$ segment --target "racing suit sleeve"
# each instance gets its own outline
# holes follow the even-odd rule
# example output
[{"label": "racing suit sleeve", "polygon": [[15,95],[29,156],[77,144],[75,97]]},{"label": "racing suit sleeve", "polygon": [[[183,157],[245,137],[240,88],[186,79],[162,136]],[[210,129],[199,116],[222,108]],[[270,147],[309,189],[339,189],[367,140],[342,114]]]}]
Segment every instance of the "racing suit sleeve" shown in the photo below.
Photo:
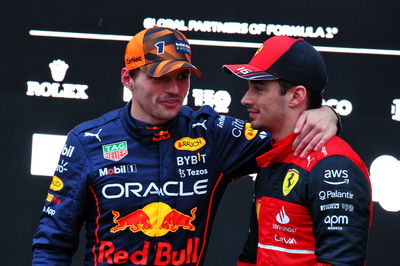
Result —
[{"label": "racing suit sleeve", "polygon": [[260,155],[271,149],[270,141],[271,137],[269,133],[262,131],[253,130],[250,126],[251,124],[242,120],[223,115],[219,115],[214,122],[212,133],[213,135],[215,149],[218,153],[219,163],[222,167],[224,175],[230,178],[236,178],[256,172],[258,168],[255,158]]},{"label": "racing suit sleeve", "polygon": [[308,181],[307,202],[313,221],[313,230],[316,241],[315,253],[320,263],[326,263],[337,266],[355,265],[364,265],[366,256],[367,243],[371,212],[371,202],[370,185],[369,180],[361,169],[357,167],[355,163],[343,156],[332,156],[322,160],[315,165],[310,173]]},{"label": "racing suit sleeve", "polygon": [[79,239],[79,232],[83,223],[84,218],[86,191],[86,178],[90,170],[85,152],[79,140],[73,133],[69,133],[67,140],[62,152],[47,195],[39,223],[38,230],[33,239],[33,256],[32,265],[70,265],[72,256],[77,248]]}]

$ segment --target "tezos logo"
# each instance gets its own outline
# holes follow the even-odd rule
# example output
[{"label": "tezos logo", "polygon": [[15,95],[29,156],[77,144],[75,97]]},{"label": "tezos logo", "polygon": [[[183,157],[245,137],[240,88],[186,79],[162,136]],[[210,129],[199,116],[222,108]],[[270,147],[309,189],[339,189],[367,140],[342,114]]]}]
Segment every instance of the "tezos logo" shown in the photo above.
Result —
[{"label": "tezos logo", "polygon": [[55,60],[48,65],[51,71],[51,75],[53,79],[54,83],[46,82],[28,81],[26,95],[30,96],[47,97],[63,98],[76,99],[88,99],[88,96],[85,91],[88,89],[88,85],[74,84],[65,83],[61,84],[57,82],[63,82],[69,65],[62,60],[58,59],[59,60]]}]

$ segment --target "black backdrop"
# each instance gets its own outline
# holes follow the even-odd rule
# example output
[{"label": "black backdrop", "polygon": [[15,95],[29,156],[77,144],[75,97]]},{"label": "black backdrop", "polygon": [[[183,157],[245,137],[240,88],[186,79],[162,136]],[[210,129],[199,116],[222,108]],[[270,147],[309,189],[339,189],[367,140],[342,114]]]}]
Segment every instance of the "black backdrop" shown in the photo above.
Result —
[{"label": "black backdrop", "polygon": [[[315,31],[319,27],[337,27],[338,33],[332,38],[304,38],[315,46],[381,49],[400,49],[398,11],[400,4],[396,1],[355,0],[351,1],[254,1],[142,1],[54,1],[23,1],[6,4],[1,17],[2,32],[1,95],[1,133],[2,139],[0,200],[2,215],[0,220],[1,236],[0,260],[2,265],[29,265],[31,257],[30,244],[50,181],[50,177],[30,175],[32,134],[41,133],[64,135],[77,124],[124,105],[119,75],[123,63],[124,41],[45,37],[33,36],[28,33],[32,30],[109,34],[130,36],[142,29],[144,18],[168,18],[182,20],[186,23],[190,20],[312,26]],[[351,143],[369,168],[374,159],[384,153],[400,159],[399,147],[400,122],[393,120],[391,111],[394,99],[399,98],[398,83],[399,56],[393,55],[381,55],[329,52],[322,52],[328,66],[329,85],[324,99],[345,99],[351,102],[353,108],[351,114],[342,118],[343,128],[342,137]],[[214,226],[205,265],[233,265],[246,234],[252,184],[248,177],[231,184],[220,207]],[[232,98],[229,115],[246,118],[244,109],[238,104],[246,85],[221,72],[221,64],[247,62],[254,52],[255,48],[242,48],[193,45],[193,60],[203,73],[203,78],[192,78],[192,88],[227,90]],[[374,220],[370,235],[367,265],[395,265],[398,261],[396,254],[398,248],[400,213],[385,211],[379,203],[374,203]],[[62,59],[70,65],[63,83],[86,84],[89,99],[85,100],[31,96],[26,95],[28,81],[53,82],[48,64],[56,59]],[[189,39],[249,42],[260,43],[270,36],[265,33],[259,35],[185,31]],[[74,263],[80,265],[80,250]],[[189,105],[194,106],[194,98],[189,97]],[[399,172],[393,172],[393,176],[400,178]]]}]

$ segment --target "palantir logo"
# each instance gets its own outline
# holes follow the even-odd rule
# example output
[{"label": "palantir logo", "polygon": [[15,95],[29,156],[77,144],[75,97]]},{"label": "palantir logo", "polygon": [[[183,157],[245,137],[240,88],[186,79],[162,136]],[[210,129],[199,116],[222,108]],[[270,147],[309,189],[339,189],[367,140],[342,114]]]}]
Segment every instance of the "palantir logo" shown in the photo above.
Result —
[{"label": "palantir logo", "polygon": [[26,94],[27,96],[50,97],[60,98],[77,99],[88,99],[88,96],[85,91],[89,88],[87,85],[76,84],[72,84],[66,83],[60,84],[64,79],[69,66],[66,62],[60,59],[58,59],[51,62],[49,66],[52,78],[54,82],[48,82],[28,81]]}]

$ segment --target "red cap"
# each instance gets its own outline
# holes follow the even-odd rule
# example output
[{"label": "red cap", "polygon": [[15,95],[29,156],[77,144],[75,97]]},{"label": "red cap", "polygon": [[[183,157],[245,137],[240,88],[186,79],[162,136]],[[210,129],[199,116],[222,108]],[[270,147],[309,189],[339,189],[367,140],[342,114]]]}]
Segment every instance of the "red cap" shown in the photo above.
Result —
[{"label": "red cap", "polygon": [[302,39],[296,39],[285,36],[275,36],[266,40],[256,52],[251,61],[247,64],[227,65],[223,65],[223,69],[230,73],[232,73],[241,78],[248,80],[274,80],[281,79],[295,83],[317,91],[323,91],[327,82],[327,74],[324,60],[317,50],[308,43]]}]

